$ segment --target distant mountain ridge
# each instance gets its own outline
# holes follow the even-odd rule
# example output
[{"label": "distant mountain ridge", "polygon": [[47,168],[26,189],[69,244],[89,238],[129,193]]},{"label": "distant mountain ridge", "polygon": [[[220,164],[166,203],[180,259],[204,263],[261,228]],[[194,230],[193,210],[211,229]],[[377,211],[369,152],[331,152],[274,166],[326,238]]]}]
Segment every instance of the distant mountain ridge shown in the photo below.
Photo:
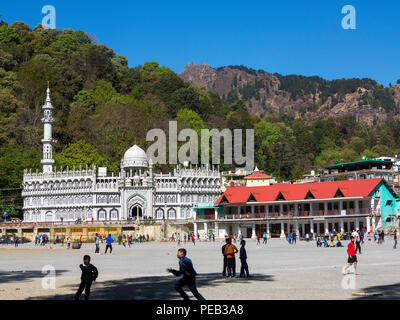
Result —
[{"label": "distant mountain ridge", "polygon": [[329,81],[316,76],[308,77],[297,75],[283,76],[279,74],[274,74],[259,70],[250,69],[244,66],[232,66],[213,68],[204,63],[197,65],[191,62],[186,65],[180,76],[184,81],[192,84],[205,86],[211,91],[219,95],[223,101],[232,104],[240,100],[244,102],[252,115],[264,116],[271,113],[282,114],[289,114],[296,118],[312,122],[316,120],[347,115],[354,115],[358,120],[373,126],[388,119],[399,118],[400,108],[400,85],[396,85],[389,88],[384,88],[373,79],[341,79]]}]

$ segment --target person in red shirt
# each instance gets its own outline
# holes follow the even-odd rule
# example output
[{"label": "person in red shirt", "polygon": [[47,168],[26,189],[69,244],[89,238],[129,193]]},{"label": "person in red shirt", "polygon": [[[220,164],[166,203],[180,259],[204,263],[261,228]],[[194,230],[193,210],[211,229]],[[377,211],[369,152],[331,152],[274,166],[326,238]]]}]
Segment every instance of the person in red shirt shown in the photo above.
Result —
[{"label": "person in red shirt", "polygon": [[347,249],[348,259],[348,264],[343,270],[343,274],[345,275],[348,273],[352,273],[348,271],[351,266],[354,266],[354,272],[355,276],[361,274],[357,272],[357,263],[358,265],[357,258],[355,248],[355,239],[352,235],[351,237],[351,240],[348,245]]}]

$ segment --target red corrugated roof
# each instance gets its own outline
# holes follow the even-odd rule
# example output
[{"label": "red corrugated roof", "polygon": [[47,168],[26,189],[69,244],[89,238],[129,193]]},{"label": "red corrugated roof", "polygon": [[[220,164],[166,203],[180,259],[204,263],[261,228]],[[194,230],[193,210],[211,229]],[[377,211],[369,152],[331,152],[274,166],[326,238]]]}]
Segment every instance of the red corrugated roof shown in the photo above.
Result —
[{"label": "red corrugated roof", "polygon": [[245,179],[261,178],[270,179],[271,177],[271,176],[260,172],[256,172],[254,173],[253,173],[245,177]]},{"label": "red corrugated roof", "polygon": [[364,197],[369,195],[373,190],[383,179],[381,178],[377,178],[375,179],[351,180],[328,182],[322,182],[298,184],[286,184],[284,183],[265,186],[248,187],[244,186],[228,186],[225,192],[220,196],[216,202],[216,205],[220,203],[223,197],[225,197],[229,203],[246,203],[251,193],[258,202],[266,202],[275,201],[280,193],[288,201],[304,200],[309,190],[316,199],[322,199],[333,198],[338,190],[339,188],[345,197]]}]

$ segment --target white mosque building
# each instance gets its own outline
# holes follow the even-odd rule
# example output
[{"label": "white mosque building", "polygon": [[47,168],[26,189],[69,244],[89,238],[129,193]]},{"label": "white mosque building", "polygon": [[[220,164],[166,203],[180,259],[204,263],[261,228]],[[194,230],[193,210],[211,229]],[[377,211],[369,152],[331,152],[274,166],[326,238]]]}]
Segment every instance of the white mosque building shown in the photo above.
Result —
[{"label": "white mosque building", "polygon": [[136,145],[126,151],[121,162],[121,169],[118,175],[107,175],[107,168],[101,167],[81,168],[75,168],[57,171],[52,155],[52,125],[54,121],[52,114],[53,107],[50,98],[50,90],[47,88],[47,98],[43,106],[44,114],[42,121],[44,125],[42,172],[25,169],[22,183],[23,213],[24,222],[72,222],[78,219],[89,221],[107,221],[140,220],[153,219],[157,221],[167,220],[176,221],[193,218],[193,207],[199,203],[212,203],[216,201],[221,193],[220,175],[219,171],[206,166],[193,168],[177,166],[173,171],[167,174],[153,174],[153,162],[147,158],[146,152]]}]

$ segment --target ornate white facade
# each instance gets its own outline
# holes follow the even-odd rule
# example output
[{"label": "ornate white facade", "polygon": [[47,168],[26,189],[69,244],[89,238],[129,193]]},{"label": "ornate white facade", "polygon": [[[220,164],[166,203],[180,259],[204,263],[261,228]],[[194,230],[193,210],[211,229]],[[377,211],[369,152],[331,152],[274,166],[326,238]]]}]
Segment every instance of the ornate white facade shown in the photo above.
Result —
[{"label": "ornate white facade", "polygon": [[219,171],[207,167],[185,168],[178,166],[171,172],[167,174],[154,174],[152,161],[147,159],[146,153],[136,145],[127,150],[121,162],[121,171],[116,175],[107,176],[101,167],[97,173],[96,167],[86,168],[59,170],[53,167],[54,161],[52,157],[52,124],[54,120],[52,116],[52,107],[50,99],[50,92],[48,88],[46,101],[43,107],[45,117],[41,120],[44,124],[43,155],[42,163],[44,172],[31,172],[28,168],[24,170],[22,195],[23,203],[24,221],[29,222],[72,222],[78,219],[100,221],[113,221],[133,219],[178,220],[193,218],[193,206],[202,202],[215,202],[221,193],[220,176]]}]

